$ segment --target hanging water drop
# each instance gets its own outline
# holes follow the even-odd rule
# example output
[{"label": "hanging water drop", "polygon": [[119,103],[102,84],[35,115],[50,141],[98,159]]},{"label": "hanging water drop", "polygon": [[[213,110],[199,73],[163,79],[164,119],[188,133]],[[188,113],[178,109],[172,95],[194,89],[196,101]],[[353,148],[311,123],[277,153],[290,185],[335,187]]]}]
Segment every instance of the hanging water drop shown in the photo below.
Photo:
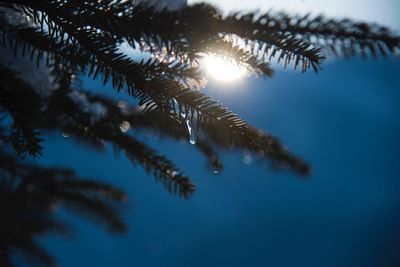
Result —
[{"label": "hanging water drop", "polygon": [[189,141],[192,145],[196,144],[196,131],[194,125],[195,120],[192,115],[192,119],[189,119],[189,115],[188,115],[184,112],[183,111],[179,112],[179,104],[175,98],[173,98],[173,104],[174,112],[179,114],[180,117],[185,120],[186,124],[189,134]]},{"label": "hanging water drop", "polygon": [[124,121],[120,124],[119,128],[120,127],[121,132],[125,133],[129,131],[130,127],[130,123],[128,121]]},{"label": "hanging water drop", "polygon": [[196,145],[196,135],[194,129],[193,129],[191,124],[188,118],[187,117],[186,122],[187,127],[189,134],[189,140],[190,144],[194,145],[195,143]]},{"label": "hanging water drop", "polygon": [[189,142],[191,143],[189,144],[195,145],[196,143],[196,138],[194,134],[192,133],[191,133]]}]

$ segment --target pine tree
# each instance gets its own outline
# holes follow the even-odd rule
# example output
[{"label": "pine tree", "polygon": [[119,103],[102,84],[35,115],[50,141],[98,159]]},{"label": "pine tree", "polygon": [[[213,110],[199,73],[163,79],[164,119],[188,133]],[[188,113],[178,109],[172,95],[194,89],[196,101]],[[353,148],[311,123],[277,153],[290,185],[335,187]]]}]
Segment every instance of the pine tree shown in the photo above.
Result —
[{"label": "pine tree", "polygon": [[[395,35],[386,27],[347,19],[339,20],[318,16],[295,16],[282,13],[233,13],[225,16],[211,4],[188,5],[178,10],[161,9],[138,2],[115,0],[33,0],[0,1],[0,122],[1,130],[0,143],[8,149],[1,152],[1,189],[5,198],[13,198],[17,205],[25,205],[14,192],[28,194],[27,198],[35,197],[27,187],[39,188],[40,194],[46,195],[46,201],[37,204],[43,215],[40,229],[27,229],[19,244],[10,243],[13,237],[1,241],[1,260],[4,266],[13,266],[6,251],[13,246],[35,255],[44,265],[51,266],[51,258],[35,246],[32,240],[32,234],[58,228],[58,224],[47,220],[49,206],[59,199],[103,221],[113,230],[124,230],[123,223],[107,204],[85,195],[81,192],[102,191],[119,200],[122,193],[114,193],[116,189],[76,178],[71,181],[65,177],[76,177],[71,171],[55,169],[50,170],[37,166],[28,159],[40,157],[44,152],[42,141],[50,131],[65,134],[102,150],[110,143],[117,152],[124,153],[133,164],[138,164],[163,183],[168,190],[186,198],[196,189],[191,181],[176,164],[160,154],[127,130],[131,125],[137,129],[149,129],[178,140],[189,140],[205,157],[213,170],[222,171],[223,165],[217,154],[222,151],[246,151],[269,163],[272,168],[290,170],[301,175],[308,175],[310,167],[305,161],[285,149],[277,138],[252,126],[218,102],[202,92],[205,77],[200,65],[202,57],[212,54],[231,59],[255,76],[270,78],[274,74],[270,62],[275,61],[302,71],[319,71],[326,56],[351,57],[385,56],[397,53],[400,46],[400,37]],[[129,94],[138,100],[139,108],[110,97],[101,96],[83,88],[79,76],[100,80],[105,85],[110,83],[117,92]],[[147,55],[149,59],[136,60],[120,50],[121,44]],[[26,163],[31,171],[25,173]]]}]

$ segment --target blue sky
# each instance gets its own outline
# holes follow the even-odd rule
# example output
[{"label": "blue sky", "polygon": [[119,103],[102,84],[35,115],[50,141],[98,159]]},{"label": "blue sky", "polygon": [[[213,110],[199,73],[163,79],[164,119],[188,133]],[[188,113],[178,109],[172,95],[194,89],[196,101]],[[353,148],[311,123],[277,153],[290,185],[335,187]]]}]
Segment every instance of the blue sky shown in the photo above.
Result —
[{"label": "blue sky", "polygon": [[[273,172],[263,165],[243,163],[243,153],[223,154],[226,169],[217,176],[205,168],[205,160],[189,144],[176,143],[171,140],[141,137],[181,166],[193,178],[198,190],[190,200],[183,200],[171,195],[139,168],[132,166],[125,157],[115,159],[111,151],[100,153],[83,148],[60,136],[50,136],[41,164],[73,167],[81,176],[94,177],[121,187],[129,194],[129,201],[121,208],[130,231],[125,235],[114,236],[78,218],[66,216],[77,231],[68,241],[53,236],[41,237],[42,242],[55,257],[60,267],[79,266],[111,267],[152,266],[174,267],[255,266],[289,267],[298,266],[317,267],[400,266],[400,230],[400,194],[400,167],[398,163],[400,143],[400,90],[400,60],[392,58],[385,60],[336,60],[325,63],[323,72],[316,74],[311,72],[304,74],[288,70],[278,70],[272,79],[248,79],[226,85],[211,80],[205,91],[239,114],[250,123],[279,137],[285,145],[311,163],[313,169],[312,176],[306,180],[285,172]],[[394,1],[382,1],[391,7],[388,18],[396,5]],[[97,82],[84,81],[88,87],[97,88]],[[400,24],[394,18],[389,20],[399,28]],[[366,6],[375,7],[372,1],[364,2]],[[348,15],[359,16],[353,9]],[[306,0],[300,3],[309,4],[316,2]],[[326,1],[326,6],[332,6],[333,1]],[[382,13],[389,7],[382,4]],[[101,90],[111,92],[111,87]],[[337,6],[345,2],[337,0]],[[361,13],[368,9],[360,9]]]}]

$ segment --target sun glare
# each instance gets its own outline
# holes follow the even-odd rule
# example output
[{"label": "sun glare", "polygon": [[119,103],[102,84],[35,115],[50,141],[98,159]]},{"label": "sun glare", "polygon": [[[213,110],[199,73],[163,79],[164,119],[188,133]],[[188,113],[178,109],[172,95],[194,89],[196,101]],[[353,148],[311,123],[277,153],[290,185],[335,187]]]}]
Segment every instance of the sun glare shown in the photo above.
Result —
[{"label": "sun glare", "polygon": [[227,82],[237,80],[245,76],[247,72],[245,66],[241,65],[235,60],[231,58],[224,57],[212,54],[209,54],[204,57],[204,64],[206,72],[212,77],[220,81]]}]

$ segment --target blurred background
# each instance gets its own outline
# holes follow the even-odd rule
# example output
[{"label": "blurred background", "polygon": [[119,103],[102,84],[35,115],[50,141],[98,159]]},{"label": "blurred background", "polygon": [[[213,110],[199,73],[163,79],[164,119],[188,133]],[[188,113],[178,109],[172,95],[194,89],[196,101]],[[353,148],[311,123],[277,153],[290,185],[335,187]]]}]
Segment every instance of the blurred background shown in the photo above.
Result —
[{"label": "blurred background", "polygon": [[[69,215],[64,217],[78,233],[70,237],[48,236],[39,238],[61,267],[74,266],[172,266],[176,267],[185,266],[326,266],[400,266],[400,167],[399,163],[400,133],[400,58],[382,59],[328,59],[323,66],[323,71],[317,74],[310,71],[304,74],[277,66],[275,77],[268,79],[249,78],[223,83],[211,77],[205,91],[253,125],[275,135],[292,151],[301,156],[312,165],[312,175],[306,179],[287,172],[274,172],[246,154],[236,153],[221,155],[226,169],[217,174],[206,168],[206,160],[187,143],[177,142],[154,135],[141,135],[149,144],[180,165],[196,184],[196,191],[188,201],[171,195],[139,168],[133,168],[125,157],[115,158],[111,150],[103,154],[85,148],[62,136],[50,136],[45,143],[46,150],[39,163],[50,166],[59,165],[73,168],[82,176],[98,178],[123,188],[128,194],[129,200],[122,208],[123,216],[129,227],[128,233],[120,236],[111,235],[92,225]],[[400,28],[400,3],[394,0],[376,1],[337,1],[291,0],[272,1],[250,0],[243,2],[225,0],[212,2],[227,12],[236,9],[286,10],[292,13],[322,13],[335,17],[348,17],[376,22],[389,26],[398,32]],[[100,81],[84,80],[84,85],[95,90]],[[99,92],[106,94],[114,93],[110,85]],[[185,1],[171,1],[171,5],[179,6]],[[120,99],[130,99],[124,95],[119,95]]]}]

